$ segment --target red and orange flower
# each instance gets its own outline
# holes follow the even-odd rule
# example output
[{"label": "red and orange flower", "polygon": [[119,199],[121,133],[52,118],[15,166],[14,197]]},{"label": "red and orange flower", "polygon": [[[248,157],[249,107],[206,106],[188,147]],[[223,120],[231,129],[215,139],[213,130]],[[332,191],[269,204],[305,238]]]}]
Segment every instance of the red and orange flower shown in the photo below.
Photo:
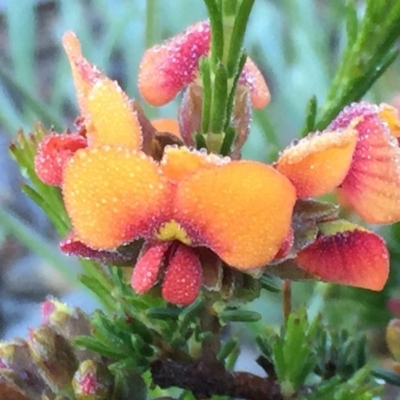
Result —
[{"label": "red and orange flower", "polygon": [[[315,205],[307,212],[295,206],[296,200],[319,196],[341,187],[354,207],[366,221],[376,223],[390,223],[400,219],[400,174],[398,170],[399,149],[392,134],[397,121],[388,106],[374,106],[363,103],[353,105],[343,111],[325,132],[313,134],[284,150],[274,166],[243,160],[238,161],[183,146],[165,146],[159,159],[154,157],[146,144],[150,139],[141,112],[116,83],[102,74],[82,56],[78,40],[72,32],[64,35],[64,43],[71,65],[84,127],[78,133],[47,136],[41,144],[36,157],[36,172],[45,183],[61,186],[65,205],[73,226],[71,236],[64,244],[65,251],[111,260],[122,246],[138,241],[143,244],[134,268],[131,283],[134,290],[142,294],[162,280],[162,295],[169,302],[185,306],[195,300],[202,284],[202,266],[198,256],[203,248],[211,249],[226,265],[247,272],[262,268],[272,262],[278,265],[289,260],[313,278],[378,290],[382,288],[388,276],[388,254],[384,241],[372,231],[338,219],[336,214],[317,213]],[[207,23],[201,22],[165,44],[149,50],[142,60],[139,85],[142,95],[153,104],[159,105],[171,100],[182,88],[195,80],[199,58],[208,52],[209,32]],[[258,86],[262,75],[249,60],[244,74],[254,106],[266,105],[269,99],[267,86]],[[176,124],[167,126],[162,122],[154,124],[157,130],[179,134]]]},{"label": "red and orange flower", "polygon": [[[72,155],[72,146],[66,150],[59,148],[62,161],[57,169],[52,165],[53,170],[62,175],[61,183],[65,205],[73,225],[74,238],[89,247],[101,251],[110,251],[139,238],[145,239],[145,245],[132,275],[132,286],[138,293],[150,289],[163,274],[162,294],[167,300],[177,304],[188,304],[195,299],[202,282],[202,269],[194,248],[209,247],[229,265],[244,270],[262,267],[273,259],[289,232],[292,212],[295,201],[294,186],[271,166],[250,161],[235,161],[182,147],[166,147],[161,163],[156,162],[142,151],[143,138],[137,113],[129,100],[116,83],[103,76],[82,57],[76,37],[71,32],[63,39],[73,68],[81,112],[85,120],[87,147],[81,148]],[[48,140],[42,143],[37,156],[37,170],[42,179],[48,157]],[[64,140],[74,142],[76,135],[66,135]],[[236,221],[239,215],[243,222]]]}]

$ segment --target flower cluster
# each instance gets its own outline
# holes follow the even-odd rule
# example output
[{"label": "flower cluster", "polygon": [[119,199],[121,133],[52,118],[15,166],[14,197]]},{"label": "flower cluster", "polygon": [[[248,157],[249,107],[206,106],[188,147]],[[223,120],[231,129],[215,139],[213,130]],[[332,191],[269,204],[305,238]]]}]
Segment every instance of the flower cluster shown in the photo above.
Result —
[{"label": "flower cluster", "polygon": [[[195,150],[193,137],[200,123],[201,96],[194,99],[192,94],[202,86],[198,78],[199,58],[208,54],[210,37],[208,23],[201,22],[161,45],[150,49],[144,54],[140,68],[139,89],[144,99],[153,105],[159,106],[172,100],[182,89],[186,88],[179,114],[179,124],[170,120],[148,122],[137,102],[131,101],[117,83],[108,78],[82,56],[78,38],[71,32],[64,35],[64,44],[72,69],[81,114],[75,133],[49,134],[40,144],[35,162],[36,172],[43,182],[61,187],[65,206],[74,228],[61,245],[66,253],[134,265],[131,283],[136,293],[144,293],[161,281],[161,295],[172,304],[187,305],[195,300],[203,283],[202,254],[212,251],[224,266],[259,276],[269,264],[278,272],[289,262],[309,277],[376,290],[382,289],[388,275],[388,253],[384,241],[371,231],[338,218],[337,210],[311,199],[331,192],[339,188],[357,213],[368,223],[385,224],[400,220],[400,151],[396,137],[400,125],[394,110],[389,105],[353,104],[344,109],[325,131],[313,133],[283,150],[274,166],[238,158],[247,134],[249,109],[248,102],[237,98],[232,122],[238,133],[229,158],[205,150]],[[239,81],[238,92],[256,108],[267,106],[270,97],[267,86],[255,64],[248,58]],[[128,250],[139,247],[139,255]]]},{"label": "flower cluster", "polygon": [[82,399],[94,398],[99,399],[110,399],[113,389],[113,378],[105,366],[105,361],[96,353],[85,350],[74,350],[73,341],[78,335],[89,335],[91,331],[89,317],[80,308],[71,308],[56,300],[48,299],[42,305],[42,323],[39,327],[29,330],[29,337],[28,341],[18,338],[10,342],[1,342],[0,347],[0,399],[9,399],[28,400],[73,398]]}]

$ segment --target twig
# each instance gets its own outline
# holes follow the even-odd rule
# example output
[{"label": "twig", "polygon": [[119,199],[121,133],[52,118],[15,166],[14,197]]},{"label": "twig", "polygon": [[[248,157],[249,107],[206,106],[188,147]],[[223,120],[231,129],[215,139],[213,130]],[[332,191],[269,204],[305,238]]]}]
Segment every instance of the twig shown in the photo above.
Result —
[{"label": "twig", "polygon": [[226,371],[223,365],[216,360],[213,362],[201,359],[188,364],[183,364],[168,360],[159,359],[152,362],[150,366],[153,382],[162,388],[179,387],[191,391],[197,399],[204,399],[212,397],[214,395],[222,395],[250,400],[283,400],[278,383],[274,379],[268,378],[262,378],[249,372],[238,372]]},{"label": "twig", "polygon": [[291,310],[291,281],[286,279],[284,280],[283,281],[283,289],[282,287],[283,295],[283,311],[284,321],[286,322],[290,314]]}]

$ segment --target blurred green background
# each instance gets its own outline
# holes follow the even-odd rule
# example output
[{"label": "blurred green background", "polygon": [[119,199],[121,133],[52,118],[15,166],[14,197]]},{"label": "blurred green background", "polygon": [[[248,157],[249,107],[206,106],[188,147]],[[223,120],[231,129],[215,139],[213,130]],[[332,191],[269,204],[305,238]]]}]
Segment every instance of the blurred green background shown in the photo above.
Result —
[{"label": "blurred green background", "polygon": [[[58,238],[38,208],[19,193],[20,175],[7,153],[7,145],[21,127],[27,132],[37,119],[59,131],[72,126],[77,113],[75,95],[67,59],[60,46],[62,34],[69,29],[75,31],[81,42],[85,56],[121,84],[130,96],[140,100],[136,86],[138,67],[144,49],[181,31],[193,22],[206,18],[206,11],[202,1],[172,0],[61,0],[57,1],[3,0],[0,5],[0,307],[3,317],[1,325],[5,331],[15,308],[17,314],[25,300],[29,307],[48,293],[63,295],[73,289],[77,263],[61,255],[57,249]],[[344,23],[345,1],[299,0],[256,0],[246,37],[246,49],[262,70],[271,90],[272,100],[268,108],[254,113],[250,137],[245,147],[244,158],[272,161],[279,150],[299,135],[305,119],[307,103],[312,95],[316,95],[319,105],[323,102],[337,68],[345,42],[345,27]],[[400,296],[400,231],[397,225],[380,231],[389,242],[392,256],[392,272],[387,287],[380,293],[322,284],[298,283],[294,285],[295,304],[308,304],[313,315],[321,311],[334,325],[363,328],[375,327],[379,329],[385,326],[391,316],[387,304],[390,298],[396,309],[396,296]],[[394,102],[400,90],[400,64],[397,60],[370,91],[368,99],[374,102]],[[279,295],[266,295],[253,305],[264,314],[266,321],[277,323],[281,317]],[[145,106],[149,117],[162,116],[176,117],[178,99],[173,103],[159,109]],[[361,14],[365,3],[359,0],[358,6]],[[262,323],[254,328],[262,329]]]}]

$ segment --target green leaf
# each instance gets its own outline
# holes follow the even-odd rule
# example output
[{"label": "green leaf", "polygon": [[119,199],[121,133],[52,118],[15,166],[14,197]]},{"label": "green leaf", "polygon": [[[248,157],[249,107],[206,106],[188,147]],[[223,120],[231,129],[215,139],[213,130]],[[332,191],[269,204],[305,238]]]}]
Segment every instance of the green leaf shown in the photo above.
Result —
[{"label": "green leaf", "polygon": [[215,66],[219,63],[217,62],[222,59],[223,55],[224,44],[223,25],[222,17],[221,12],[216,1],[214,0],[204,0],[207,9],[210,22],[210,26],[212,34],[211,36],[210,55],[210,60],[212,65]]},{"label": "green leaf", "polygon": [[230,154],[231,153],[231,149],[236,137],[236,132],[234,128],[230,126],[225,130],[224,137],[221,147],[220,152],[221,156],[226,156]]},{"label": "green leaf", "polygon": [[198,150],[207,148],[206,140],[202,133],[196,133],[195,136],[196,147]]},{"label": "green leaf", "polygon": [[73,341],[75,346],[79,348],[86,349],[94,352],[109,358],[113,360],[114,359],[118,358],[118,354],[117,354],[111,349],[106,346],[100,342],[94,337],[90,336],[78,336]]},{"label": "green leaf", "polygon": [[[209,59],[205,58],[201,58],[199,64],[200,76],[202,81],[203,91],[202,105],[201,128],[201,133],[205,134],[209,132],[210,126],[211,113],[212,103],[212,93],[211,72],[210,63]],[[202,147],[197,146],[198,149]],[[204,149],[205,147],[205,141],[204,143]]]},{"label": "green leaf", "polygon": [[231,124],[233,110],[235,105],[237,88],[238,83],[245,64],[247,60],[247,54],[242,50],[241,56],[238,63],[237,73],[233,78],[229,78],[228,83],[228,92],[229,92],[227,104],[226,119],[226,123],[224,128],[224,132],[228,132],[228,130]]},{"label": "green leaf", "polygon": [[93,276],[85,275],[83,274],[79,276],[79,281],[96,295],[101,302],[106,308],[106,309],[110,311],[114,310],[115,306],[115,299],[107,288],[100,283],[97,279],[93,279]]},{"label": "green leaf", "polygon": [[315,321],[309,325],[306,311],[302,308],[301,310],[291,313],[284,326],[282,327],[280,335],[275,334],[268,331],[265,336],[257,337],[257,342],[267,359],[273,363],[277,377],[282,389],[283,396],[291,396],[302,386],[309,375],[315,368],[317,360],[316,354],[313,345],[313,341],[321,321]]},{"label": "green leaf", "polygon": [[396,373],[393,371],[386,370],[381,368],[376,368],[372,370],[373,375],[377,378],[382,379],[386,382],[392,385],[399,386],[400,388],[400,375]]},{"label": "green leaf", "polygon": [[189,325],[190,324],[197,318],[198,318],[200,313],[203,309],[205,305],[205,301],[203,296],[199,295],[197,298],[194,302],[185,308],[183,310],[180,314],[179,317],[180,326],[179,328],[181,333],[183,334],[187,329]]},{"label": "green leaf", "polygon": [[310,100],[307,106],[306,115],[306,121],[304,126],[301,132],[301,137],[304,137],[309,133],[314,131],[315,122],[317,113],[317,100],[316,96],[313,96]]},{"label": "green leaf", "polygon": [[57,211],[53,209],[46,199],[41,196],[38,192],[28,185],[23,184],[21,187],[22,192],[23,192],[41,208],[46,214],[56,229],[58,234],[61,236],[65,236],[70,228],[70,224],[63,219],[63,215],[58,213]]},{"label": "green leaf", "polygon": [[357,36],[358,28],[358,24],[356,4],[354,0],[349,0],[346,4],[346,28],[348,48],[349,50],[353,46],[356,40]]},{"label": "green leaf", "polygon": [[281,290],[281,289],[277,281],[272,275],[268,274],[263,274],[260,279],[262,288],[271,292],[275,293],[279,293]]},{"label": "green leaf", "polygon": [[256,322],[260,320],[261,316],[258,312],[247,310],[233,309],[229,309],[231,310],[226,310],[222,311],[219,315],[219,319],[223,322],[225,323],[232,322]]},{"label": "green leaf", "polygon": [[229,46],[229,53],[227,63],[228,76],[233,77],[237,75],[237,70],[239,62],[241,55],[244,38],[245,33],[249,17],[254,4],[254,0],[245,0],[247,1],[242,1],[237,12]]},{"label": "green leaf", "polygon": [[223,344],[220,349],[217,355],[217,360],[220,361],[225,361],[225,360],[234,350],[235,352],[238,347],[238,341],[235,339],[230,339],[230,340]]},{"label": "green leaf", "polygon": [[215,75],[213,78],[212,106],[210,120],[210,132],[215,133],[221,134],[226,122],[226,112],[228,96],[228,78],[227,71],[224,65],[218,64],[215,68],[213,72]]},{"label": "green leaf", "polygon": [[[342,109],[351,102],[360,100],[382,74],[393,62],[397,56],[397,51],[395,47],[396,40],[400,37],[400,4],[395,1],[383,2],[372,0],[367,0],[363,17],[358,21],[357,16],[357,9],[354,1],[349,1],[347,8],[347,45],[341,58],[341,62],[328,93],[327,98],[317,114],[315,129],[323,130]],[[375,28],[379,26],[379,31]]]},{"label": "green leaf", "polygon": [[174,308],[150,307],[146,312],[147,317],[150,319],[171,320],[169,319],[175,320],[178,318],[181,312],[178,308]]}]

